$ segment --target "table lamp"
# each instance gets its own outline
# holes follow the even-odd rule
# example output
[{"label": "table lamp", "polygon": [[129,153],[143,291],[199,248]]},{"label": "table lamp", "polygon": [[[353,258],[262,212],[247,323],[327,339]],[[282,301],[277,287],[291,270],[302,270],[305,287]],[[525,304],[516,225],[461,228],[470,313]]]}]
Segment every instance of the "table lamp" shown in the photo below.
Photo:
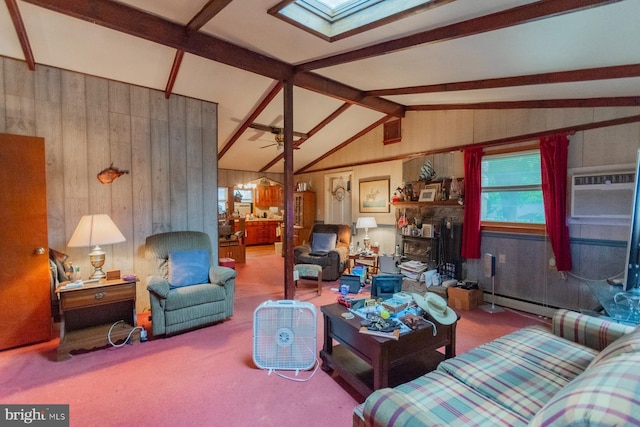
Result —
[{"label": "table lamp", "polygon": [[89,277],[92,279],[101,279],[106,277],[106,273],[102,269],[106,258],[105,253],[99,245],[112,244],[127,241],[115,224],[107,214],[83,215],[68,243],[68,247],[90,247],[95,246],[89,255],[91,264],[94,268],[94,273]]},{"label": "table lamp", "polygon": [[365,228],[365,235],[363,240],[364,246],[366,252],[370,252],[370,239],[368,235],[368,229],[377,227],[376,221],[374,217],[359,217],[356,224],[356,228]]}]

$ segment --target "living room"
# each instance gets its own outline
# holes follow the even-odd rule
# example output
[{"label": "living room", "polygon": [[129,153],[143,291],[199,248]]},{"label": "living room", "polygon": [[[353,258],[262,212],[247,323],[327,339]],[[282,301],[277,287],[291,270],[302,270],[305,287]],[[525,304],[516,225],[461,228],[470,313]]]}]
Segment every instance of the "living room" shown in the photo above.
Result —
[{"label": "living room", "polygon": [[[144,256],[144,241],[149,235],[170,230],[200,230],[217,237],[216,188],[260,178],[265,172],[244,170],[242,163],[236,162],[237,168],[221,167],[217,160],[220,148],[218,118],[227,105],[174,93],[167,99],[164,91],[75,71],[72,66],[39,64],[31,71],[27,62],[9,55],[0,58],[0,133],[37,136],[45,139],[46,157],[48,247],[65,251],[84,273],[91,271],[87,248],[66,247],[81,215],[91,212],[109,212],[127,241],[108,246],[105,270],[117,269],[144,278],[156,268]],[[330,223],[328,206],[332,197],[326,176],[350,176],[350,188],[345,197],[352,213],[346,221],[353,226],[360,215],[359,183],[378,177],[389,178],[389,196],[406,182],[418,181],[419,171],[428,159],[439,176],[464,178],[463,149],[472,145],[485,146],[488,152],[537,144],[541,137],[559,133],[569,135],[568,173],[591,171],[626,171],[634,168],[640,141],[638,93],[629,93],[625,103],[621,96],[612,100],[593,98],[592,102],[529,108],[473,108],[455,107],[407,111],[401,121],[403,138],[397,142],[384,145],[384,127],[382,123],[352,139],[347,134],[340,140],[350,142],[307,167],[298,168],[293,182],[309,183],[316,195],[316,221]],[[545,234],[484,229],[481,252],[497,255],[496,293],[501,305],[547,317],[557,309],[590,310],[599,306],[587,282],[617,277],[624,271],[629,231],[628,220],[583,221],[568,217],[573,265],[569,275],[554,269],[555,255]],[[402,210],[392,205],[387,212],[374,213],[378,226],[368,231],[372,241],[380,242],[381,252],[392,253],[400,237],[397,222]],[[284,267],[263,280],[270,282],[268,294],[248,290],[247,306],[268,299],[282,299]],[[466,259],[463,277],[478,282],[488,294],[492,281],[484,275],[481,259]],[[55,367],[47,357],[21,359],[29,347],[13,351],[21,356],[5,363],[13,371],[35,362]],[[94,176],[110,164],[128,172],[110,185],[102,185]],[[136,311],[142,315],[149,312],[150,302],[143,279],[137,285]],[[255,390],[244,390],[230,380],[218,396],[230,394],[248,400]],[[250,328],[250,319],[224,326],[229,346],[239,346],[233,336],[235,328]],[[99,355],[85,355],[88,361],[80,368],[86,371],[102,365]],[[114,376],[123,382],[109,384],[116,393],[127,393],[125,378]],[[45,389],[51,396],[65,393],[64,377],[53,389]],[[269,172],[269,178],[286,183],[287,173]],[[352,239],[361,241],[365,230],[357,229]],[[127,357],[116,356],[117,363],[128,364]],[[295,392],[287,390],[287,397],[295,400]],[[201,339],[210,339],[206,332],[200,331]],[[172,351],[172,361],[181,357]],[[186,348],[198,346],[190,341]],[[353,407],[354,398],[345,403]],[[222,346],[215,351],[230,351]],[[10,374],[2,381],[11,382]],[[135,395],[128,404],[135,405]]]}]

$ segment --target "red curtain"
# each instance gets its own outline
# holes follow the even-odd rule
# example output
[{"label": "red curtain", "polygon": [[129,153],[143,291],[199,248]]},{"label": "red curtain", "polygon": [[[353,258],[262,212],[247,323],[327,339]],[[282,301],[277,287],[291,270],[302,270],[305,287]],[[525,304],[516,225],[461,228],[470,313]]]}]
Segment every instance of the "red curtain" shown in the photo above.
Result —
[{"label": "red curtain", "polygon": [[567,161],[569,140],[564,133],[541,138],[540,145],[542,189],[547,232],[556,260],[557,271],[570,271],[572,267],[569,232],[566,220],[567,168]]},{"label": "red curtain", "polygon": [[481,221],[480,217],[481,207],[481,173],[482,147],[465,148],[464,155],[464,180],[465,202],[461,255],[466,258],[480,258],[481,234]]}]

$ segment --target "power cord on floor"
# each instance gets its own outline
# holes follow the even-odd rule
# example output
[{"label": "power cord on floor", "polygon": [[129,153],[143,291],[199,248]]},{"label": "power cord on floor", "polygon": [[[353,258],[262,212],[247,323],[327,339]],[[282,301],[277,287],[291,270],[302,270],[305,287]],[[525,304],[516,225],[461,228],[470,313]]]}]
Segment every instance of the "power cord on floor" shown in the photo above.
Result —
[{"label": "power cord on floor", "polygon": [[146,341],[146,331],[143,327],[139,326],[133,327],[127,336],[123,343],[119,344],[114,343],[111,338],[111,334],[114,327],[120,323],[124,323],[124,320],[119,320],[111,325],[109,329],[107,338],[110,344],[114,347],[122,347],[128,343],[132,335],[136,330],[140,330],[141,334],[141,341]]},{"label": "power cord on floor", "polygon": [[[292,381],[300,382],[304,382],[308,381],[314,376],[318,369],[320,365],[320,361],[316,358],[315,362],[315,366],[313,370],[310,375],[306,378],[296,378],[285,375],[273,369],[269,369],[268,375],[271,375],[272,372],[281,377]],[[299,371],[297,369],[296,371],[296,375],[297,375]]]}]

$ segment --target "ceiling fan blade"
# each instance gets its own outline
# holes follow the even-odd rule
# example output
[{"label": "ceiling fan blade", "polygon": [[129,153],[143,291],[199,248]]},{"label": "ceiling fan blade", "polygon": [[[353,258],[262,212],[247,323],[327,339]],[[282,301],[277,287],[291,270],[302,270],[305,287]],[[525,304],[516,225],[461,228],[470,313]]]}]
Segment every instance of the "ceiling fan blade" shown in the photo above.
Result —
[{"label": "ceiling fan blade", "polygon": [[[282,128],[274,126],[269,126],[254,122],[254,123],[250,124],[249,127],[259,131],[268,132],[275,134],[283,132]],[[298,132],[294,131],[293,135],[300,138],[307,138],[310,136],[307,134],[302,132]]]},{"label": "ceiling fan blade", "polygon": [[249,127],[260,131],[272,133],[272,127],[264,125],[257,123],[251,123],[249,126]]},{"label": "ceiling fan blade", "polygon": [[249,141],[254,141],[262,139],[265,133],[263,132],[256,132],[254,135],[248,138]]},{"label": "ceiling fan blade", "polygon": [[272,143],[274,144],[270,144],[263,146],[259,147],[259,148],[263,149],[261,148],[265,148],[278,145],[277,143]]}]

